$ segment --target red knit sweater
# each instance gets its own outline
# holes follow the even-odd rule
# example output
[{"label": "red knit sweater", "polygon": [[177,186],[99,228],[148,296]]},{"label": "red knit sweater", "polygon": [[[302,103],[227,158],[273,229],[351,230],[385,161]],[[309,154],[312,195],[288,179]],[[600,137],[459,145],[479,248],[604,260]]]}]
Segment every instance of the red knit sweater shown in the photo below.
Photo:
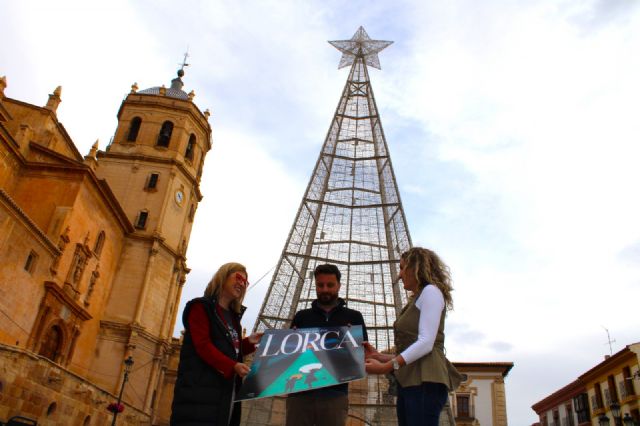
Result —
[{"label": "red knit sweater", "polygon": [[[194,303],[188,315],[188,324],[194,346],[197,353],[205,362],[223,375],[226,379],[230,380],[233,376],[235,372],[234,367],[237,361],[227,356],[215,347],[210,338],[210,326],[208,317],[202,304],[198,303]],[[241,340],[242,352],[245,355],[254,352],[256,348],[254,344],[250,343],[248,337]]]}]

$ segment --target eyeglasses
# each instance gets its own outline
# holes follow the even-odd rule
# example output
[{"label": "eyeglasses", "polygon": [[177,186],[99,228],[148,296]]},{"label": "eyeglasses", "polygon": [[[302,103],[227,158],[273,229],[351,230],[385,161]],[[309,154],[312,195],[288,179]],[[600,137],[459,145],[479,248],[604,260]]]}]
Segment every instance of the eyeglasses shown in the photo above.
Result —
[{"label": "eyeglasses", "polygon": [[236,271],[235,276],[236,280],[238,281],[246,287],[247,287],[250,285],[247,279],[241,273],[237,272]]}]

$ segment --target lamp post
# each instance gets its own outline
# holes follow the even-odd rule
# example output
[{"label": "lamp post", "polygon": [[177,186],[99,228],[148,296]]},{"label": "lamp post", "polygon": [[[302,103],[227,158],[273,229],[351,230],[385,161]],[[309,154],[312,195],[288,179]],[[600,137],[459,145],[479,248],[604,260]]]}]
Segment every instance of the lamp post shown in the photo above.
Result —
[{"label": "lamp post", "polygon": [[621,415],[620,404],[617,402],[612,402],[609,407],[611,411],[613,417],[614,423],[617,426],[621,426],[622,422],[621,421]]},{"label": "lamp post", "polygon": [[113,412],[113,418],[111,426],[116,426],[116,418],[120,411],[120,406],[125,385],[128,379],[128,376],[134,363],[132,356],[129,356],[124,362],[125,366],[123,379],[116,406]]},{"label": "lamp post", "polygon": [[603,413],[598,418],[599,426],[609,426],[610,422],[609,418]]},{"label": "lamp post", "polygon": [[636,424],[634,420],[629,414],[628,412],[624,414],[623,422],[624,426],[636,426]]}]

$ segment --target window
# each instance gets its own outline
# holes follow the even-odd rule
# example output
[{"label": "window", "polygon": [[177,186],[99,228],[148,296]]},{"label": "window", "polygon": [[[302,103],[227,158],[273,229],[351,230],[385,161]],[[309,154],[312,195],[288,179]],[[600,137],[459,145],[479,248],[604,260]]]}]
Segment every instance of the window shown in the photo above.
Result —
[{"label": "window", "polygon": [[27,258],[24,266],[24,270],[32,274],[35,269],[35,266],[37,262],[38,255],[33,251],[31,251],[28,256]]},{"label": "window", "polygon": [[603,400],[602,397],[602,393],[600,383],[595,383],[594,387],[595,395],[595,404],[594,409],[604,408]]},{"label": "window", "polygon": [[146,211],[140,211],[136,222],[135,227],[139,229],[145,229],[147,220],[148,218],[148,212]]},{"label": "window", "polygon": [[154,190],[156,189],[159,177],[159,174],[155,173],[151,173],[148,178],[146,188],[144,189],[150,190]]},{"label": "window", "polygon": [[195,144],[196,144],[196,138],[194,134],[191,134],[185,152],[185,158],[189,160],[193,160]]},{"label": "window", "polygon": [[129,130],[127,137],[127,141],[131,142],[135,142],[137,138],[141,124],[141,120],[142,121],[140,117],[134,117],[131,122]]},{"label": "window", "polygon": [[55,412],[57,408],[57,406],[56,402],[53,402],[48,406],[46,414],[47,417],[52,416]]},{"label": "window", "polygon": [[630,396],[635,395],[635,392],[633,384],[633,380],[634,380],[631,374],[631,371],[629,366],[627,366],[623,368],[623,385],[625,392],[625,396]]},{"label": "window", "polygon": [[574,408],[578,418],[578,423],[582,423],[586,422],[590,420],[590,416],[589,412],[590,410],[588,400],[588,396],[585,392],[573,398],[573,402]]},{"label": "window", "polygon": [[173,123],[170,121],[165,121],[162,125],[157,141],[157,146],[168,147],[171,138],[173,127]]},{"label": "window", "polygon": [[470,395],[456,395],[456,404],[457,410],[456,417],[463,418],[471,418],[470,407]]},{"label": "window", "polygon": [[565,426],[575,426],[575,425],[572,406],[571,402],[570,402],[565,405],[566,418],[562,421]]},{"label": "window", "polygon": [[97,239],[95,244],[94,251],[95,255],[99,257],[103,248],[105,239],[105,235],[104,231],[101,231]]},{"label": "window", "polygon": [[615,380],[613,376],[614,375],[609,375],[607,379],[608,388],[609,392],[610,399],[609,404],[614,402],[618,402],[619,401]]}]

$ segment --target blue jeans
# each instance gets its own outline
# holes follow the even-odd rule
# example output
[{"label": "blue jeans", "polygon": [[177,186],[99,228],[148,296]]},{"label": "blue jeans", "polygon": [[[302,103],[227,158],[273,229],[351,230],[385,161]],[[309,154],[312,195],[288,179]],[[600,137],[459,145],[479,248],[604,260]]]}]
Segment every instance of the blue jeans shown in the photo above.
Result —
[{"label": "blue jeans", "polygon": [[399,426],[438,426],[440,414],[445,404],[448,397],[448,389],[444,384],[428,382],[423,382],[420,386],[398,387],[397,412],[398,422]]}]

